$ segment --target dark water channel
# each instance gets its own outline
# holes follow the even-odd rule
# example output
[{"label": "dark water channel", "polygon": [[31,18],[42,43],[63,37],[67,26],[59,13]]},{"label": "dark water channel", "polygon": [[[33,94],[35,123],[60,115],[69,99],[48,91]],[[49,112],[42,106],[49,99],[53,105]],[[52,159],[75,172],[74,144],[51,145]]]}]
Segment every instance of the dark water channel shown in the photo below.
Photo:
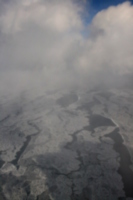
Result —
[{"label": "dark water channel", "polygon": [[15,159],[10,162],[17,167],[18,170],[19,167],[18,162],[21,156],[25,150],[29,143],[31,139],[31,136],[27,136],[26,139],[26,140],[23,145],[20,149],[16,154]]},{"label": "dark water channel", "polygon": [[18,170],[19,167],[18,162],[21,156],[29,144],[31,140],[32,137],[38,135],[40,132],[41,131],[38,126],[29,120],[27,123],[29,123],[27,124],[31,126],[37,131],[35,133],[26,137],[26,140],[23,145],[20,149],[16,154],[15,159],[10,162],[15,165],[17,168]]},{"label": "dark water channel", "polygon": [[126,197],[132,197],[133,199],[133,172],[130,167],[132,164],[131,160],[130,155],[126,147],[123,143],[123,140],[120,134],[119,133],[119,128],[116,128],[115,130],[107,135],[106,136],[106,137],[110,137],[115,143],[114,144],[114,150],[119,153],[120,157],[120,166],[118,170],[118,172],[122,177],[123,182],[124,186],[124,190],[126,195]]},{"label": "dark water channel", "polygon": [[119,153],[120,157],[120,166],[118,170],[118,172],[122,177],[123,182],[124,186],[124,190],[126,195],[126,197],[132,197],[133,199],[133,172],[131,168],[129,167],[133,164],[131,161],[130,155],[127,148],[126,147],[123,143],[124,142],[119,132],[119,128],[117,127],[116,126],[111,119],[104,117],[100,115],[91,115],[89,119],[90,119],[90,130],[93,131],[94,131],[95,128],[102,126],[112,126],[116,127],[114,131],[105,136],[111,138],[114,142],[114,146],[113,146],[115,151]]}]

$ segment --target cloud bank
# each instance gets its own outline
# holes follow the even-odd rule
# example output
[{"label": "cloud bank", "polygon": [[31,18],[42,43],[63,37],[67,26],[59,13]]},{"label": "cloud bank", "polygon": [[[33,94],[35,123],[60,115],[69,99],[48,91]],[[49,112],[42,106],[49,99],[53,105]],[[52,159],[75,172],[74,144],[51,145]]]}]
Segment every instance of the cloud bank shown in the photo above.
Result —
[{"label": "cloud bank", "polygon": [[91,23],[86,26],[84,22],[84,10],[85,3],[82,4],[78,2],[70,0],[65,1],[61,0],[32,0],[10,1],[0,1],[1,8],[0,11],[0,93],[1,95],[7,92],[21,92],[31,87],[36,88],[51,89],[63,87],[88,87],[89,84],[95,85],[101,83],[106,84],[110,84],[115,81],[120,77],[124,75],[133,73],[133,47],[132,43],[133,39],[133,6],[128,2],[115,6],[109,7],[109,8],[98,13],[93,19]]}]

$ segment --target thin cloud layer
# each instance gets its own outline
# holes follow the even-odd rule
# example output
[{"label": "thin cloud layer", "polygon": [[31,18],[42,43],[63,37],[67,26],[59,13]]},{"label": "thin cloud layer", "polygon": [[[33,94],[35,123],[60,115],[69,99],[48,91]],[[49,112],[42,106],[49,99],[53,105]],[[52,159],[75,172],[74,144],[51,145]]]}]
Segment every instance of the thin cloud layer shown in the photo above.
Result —
[{"label": "thin cloud layer", "polygon": [[19,93],[31,87],[50,89],[65,87],[74,87],[72,86],[83,87],[91,83],[95,85],[102,81],[104,83],[110,84],[115,81],[116,77],[122,76],[124,74],[132,73],[133,69],[133,47],[132,43],[133,39],[133,6],[128,2],[109,8],[98,13],[87,27],[85,27],[83,19],[84,7],[71,0],[64,1],[58,0],[39,0],[23,0],[19,1],[14,0],[3,3],[1,1],[0,22],[0,88],[1,94],[11,91]]}]

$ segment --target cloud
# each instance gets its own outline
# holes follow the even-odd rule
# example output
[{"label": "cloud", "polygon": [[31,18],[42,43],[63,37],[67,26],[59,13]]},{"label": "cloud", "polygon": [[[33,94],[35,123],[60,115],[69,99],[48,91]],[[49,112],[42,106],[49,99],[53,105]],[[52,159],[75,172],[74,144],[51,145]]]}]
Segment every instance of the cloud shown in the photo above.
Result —
[{"label": "cloud", "polygon": [[[132,73],[133,69],[133,47],[132,43],[133,39],[133,6],[128,2],[115,6],[109,8],[98,13],[87,27],[85,27],[83,20],[84,7],[77,3],[71,0],[64,1],[58,0],[24,0],[18,1],[14,0],[1,3],[2,9],[0,16],[0,88],[1,94],[11,91],[17,93],[31,87],[47,89],[52,88],[69,87],[78,86],[76,87],[84,86],[91,82],[94,85],[101,81],[109,84],[116,79],[116,77],[128,73]],[[88,37],[84,36],[88,34]]]},{"label": "cloud", "polygon": [[33,0],[34,1],[26,0],[20,0],[22,1],[11,3],[13,4],[6,5],[6,9],[5,13],[1,16],[1,20],[2,31],[5,33],[12,33],[20,31],[23,29],[25,24],[33,23],[39,26],[44,29],[48,29],[52,31],[62,32],[71,30],[72,29],[78,29],[80,28],[82,24],[81,19],[79,13],[82,10],[77,6],[76,6],[69,0],[67,2],[59,0],[51,1],[50,2],[46,0],[45,1]]},{"label": "cloud", "polygon": [[[133,37],[133,20],[132,22],[133,14],[133,6],[131,6],[129,2],[127,2],[122,4],[115,7],[111,7],[106,10],[102,11],[97,14],[93,20],[92,25],[92,29],[95,33],[99,33],[96,38],[95,49],[99,49],[101,51],[98,54],[100,58],[100,63],[104,61],[106,64],[107,62],[106,66],[108,66],[114,70],[115,71],[121,73],[125,73],[129,71],[131,69],[133,69],[133,56],[132,58],[133,50],[133,46],[131,45]],[[101,31],[102,34],[100,34]]]},{"label": "cloud", "polygon": [[80,71],[84,73],[89,77],[90,73],[90,78],[94,79],[94,77],[98,77],[96,79],[100,80],[107,83],[118,81],[115,79],[122,77],[123,79],[123,75],[125,75],[133,72],[133,47],[132,43],[133,37],[133,6],[128,2],[115,6],[109,7],[109,8],[98,13],[93,19],[88,29],[89,35],[85,42],[84,47],[82,51],[82,55],[78,56],[77,65]]}]

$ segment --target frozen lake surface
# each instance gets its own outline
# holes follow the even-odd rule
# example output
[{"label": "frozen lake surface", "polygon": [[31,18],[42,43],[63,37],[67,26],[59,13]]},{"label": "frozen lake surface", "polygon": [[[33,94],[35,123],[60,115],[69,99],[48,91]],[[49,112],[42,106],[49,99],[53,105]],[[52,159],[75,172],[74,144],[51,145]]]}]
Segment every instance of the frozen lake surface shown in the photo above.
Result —
[{"label": "frozen lake surface", "polygon": [[45,91],[42,96],[37,95],[33,97],[20,97],[10,100],[3,98],[0,103],[1,112],[0,121],[0,200],[40,200],[44,199],[49,200],[123,200],[129,200],[133,199],[133,123],[133,90],[124,89],[112,89],[108,90],[96,90],[83,92],[81,91]]}]

